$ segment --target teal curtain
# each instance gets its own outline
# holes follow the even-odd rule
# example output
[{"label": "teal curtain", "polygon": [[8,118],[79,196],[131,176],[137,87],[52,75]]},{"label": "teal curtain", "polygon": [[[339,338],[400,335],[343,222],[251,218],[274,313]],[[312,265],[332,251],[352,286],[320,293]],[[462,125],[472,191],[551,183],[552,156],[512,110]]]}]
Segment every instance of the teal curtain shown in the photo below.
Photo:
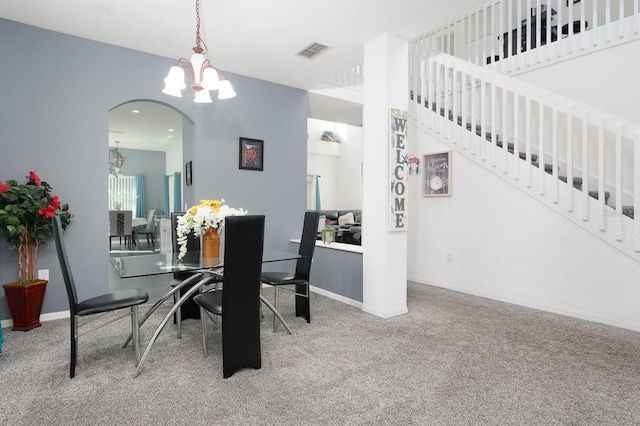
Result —
[{"label": "teal curtain", "polygon": [[319,181],[320,175],[316,175],[316,204],[315,208],[317,211],[321,210],[321,205],[320,188]]},{"label": "teal curtain", "polygon": [[170,214],[169,203],[169,176],[164,176],[163,179],[163,207],[164,211],[163,212],[165,216],[171,215]]},{"label": "teal curtain", "polygon": [[136,202],[135,217],[142,218],[146,217],[145,195],[144,188],[144,176],[140,174],[135,175],[136,180],[135,182],[136,188],[136,192],[137,198]]},{"label": "teal curtain", "polygon": [[177,212],[182,211],[181,208],[181,185],[182,187],[181,178],[181,173],[179,172],[175,172],[174,177],[174,207],[173,211]]}]

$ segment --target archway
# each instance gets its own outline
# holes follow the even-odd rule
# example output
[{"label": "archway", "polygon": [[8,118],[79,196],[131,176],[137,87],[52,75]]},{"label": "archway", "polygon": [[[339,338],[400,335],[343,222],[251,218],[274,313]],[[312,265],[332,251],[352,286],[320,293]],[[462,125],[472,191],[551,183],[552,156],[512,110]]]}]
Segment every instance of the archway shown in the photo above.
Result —
[{"label": "archway", "polygon": [[[109,210],[132,210],[133,225],[144,226],[148,212],[153,209],[159,217],[169,216],[171,212],[182,210],[185,189],[183,163],[185,148],[191,153],[193,123],[185,114],[170,105],[152,100],[139,99],[124,102],[109,110],[109,165],[108,169],[109,191]],[[155,251],[159,250],[160,244],[156,244]]]}]

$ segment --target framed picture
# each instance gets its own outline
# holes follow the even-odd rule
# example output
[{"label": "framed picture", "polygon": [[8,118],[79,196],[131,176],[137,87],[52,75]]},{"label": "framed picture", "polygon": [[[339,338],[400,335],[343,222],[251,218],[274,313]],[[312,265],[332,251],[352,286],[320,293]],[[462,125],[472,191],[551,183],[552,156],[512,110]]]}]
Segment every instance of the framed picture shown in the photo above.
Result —
[{"label": "framed picture", "polygon": [[239,142],[239,168],[250,170],[263,171],[264,157],[264,141],[262,140],[252,139],[240,137]]},{"label": "framed picture", "polygon": [[185,164],[185,182],[187,186],[193,185],[192,184],[192,161],[190,161]]},{"label": "framed picture", "polygon": [[437,152],[424,155],[424,163],[423,168],[424,172],[423,191],[423,196],[451,196],[452,182],[451,178],[452,166],[452,151],[444,151],[442,152]]}]

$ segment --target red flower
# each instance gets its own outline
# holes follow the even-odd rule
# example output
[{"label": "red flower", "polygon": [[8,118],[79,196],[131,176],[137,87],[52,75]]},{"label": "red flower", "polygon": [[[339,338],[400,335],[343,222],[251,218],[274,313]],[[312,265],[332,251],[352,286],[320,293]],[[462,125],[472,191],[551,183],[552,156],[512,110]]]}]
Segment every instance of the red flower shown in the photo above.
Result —
[{"label": "red flower", "polygon": [[61,204],[57,195],[55,195],[51,197],[51,206],[55,209],[59,208]]},{"label": "red flower", "polygon": [[40,186],[41,185],[41,181],[39,177],[34,171],[30,171],[29,174],[31,180],[36,186]]},{"label": "red flower", "polygon": [[9,186],[7,184],[3,184],[0,180],[0,193],[3,193],[8,191],[9,190]]},{"label": "red flower", "polygon": [[56,209],[51,204],[44,209],[41,209],[37,212],[41,215],[44,215],[47,219],[51,218],[55,215]]}]

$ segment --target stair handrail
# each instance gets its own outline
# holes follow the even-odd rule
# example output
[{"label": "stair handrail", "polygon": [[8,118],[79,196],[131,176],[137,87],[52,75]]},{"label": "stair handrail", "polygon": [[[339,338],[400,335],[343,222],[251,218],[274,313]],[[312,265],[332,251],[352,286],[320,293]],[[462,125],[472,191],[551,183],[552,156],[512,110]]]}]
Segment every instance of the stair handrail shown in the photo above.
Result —
[{"label": "stair handrail", "polygon": [[559,60],[584,54],[640,38],[640,0],[608,0],[604,1],[534,0],[490,0],[481,6],[471,10],[440,27],[414,38],[414,43],[441,51],[478,65],[489,66],[503,73],[515,74]]},{"label": "stair handrail", "polygon": [[[627,235],[623,236],[623,208],[628,205],[636,206],[635,211],[640,212],[640,124],[597,108],[516,79],[483,66],[479,66],[431,48],[415,43],[410,48],[410,98],[422,107],[414,114],[417,121],[449,139],[452,145],[471,152],[493,167],[497,165],[496,156],[509,154],[509,139],[514,140],[512,156],[531,163],[535,155],[539,156],[540,165],[538,173],[529,165],[523,177],[529,187],[535,186],[542,195],[548,195],[554,203],[558,203],[558,188],[561,168],[569,185],[574,184],[579,173],[584,177],[580,195],[571,190],[565,202],[569,211],[575,209],[575,203],[583,204],[581,221],[597,219],[599,231],[604,231],[609,226],[607,217],[615,216],[615,240],[630,239]],[[513,175],[514,179],[522,178],[522,161],[502,161],[503,173]],[[640,213],[634,216],[633,249],[640,253]],[[545,181],[544,164],[550,164],[554,183],[549,195]],[[462,138],[455,137],[460,128],[477,129]],[[597,211],[587,208],[593,195],[598,199]],[[611,194],[614,206],[610,208],[606,203],[607,193]],[[536,122],[520,119],[535,117],[544,117]],[[490,144],[477,142],[489,139]],[[513,111],[519,111],[517,118]]]}]

